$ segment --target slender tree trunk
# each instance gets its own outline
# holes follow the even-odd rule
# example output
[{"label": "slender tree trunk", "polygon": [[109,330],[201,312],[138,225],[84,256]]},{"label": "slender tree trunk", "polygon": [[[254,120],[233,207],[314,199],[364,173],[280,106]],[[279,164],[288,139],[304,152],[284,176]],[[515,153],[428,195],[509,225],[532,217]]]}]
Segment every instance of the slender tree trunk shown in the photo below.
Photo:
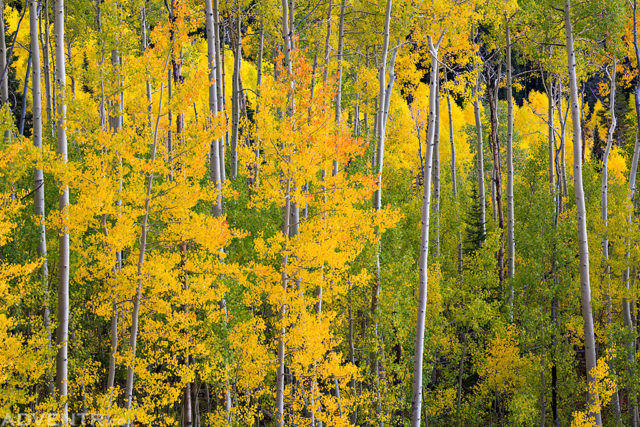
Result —
[{"label": "slender tree trunk", "polygon": [[[453,121],[450,96],[447,90],[447,101],[449,125],[449,131],[451,150],[451,170],[452,188],[454,201],[457,201],[457,195],[458,191],[457,187],[456,168],[456,155],[454,135]],[[460,227],[457,232],[458,244],[457,250],[458,260],[458,273],[461,274],[463,269],[463,248],[462,235]]]},{"label": "slender tree trunk", "polygon": [[326,84],[328,77],[329,72],[330,52],[331,47],[330,43],[332,23],[332,16],[333,0],[329,0],[327,12],[327,27],[325,40],[324,55],[324,66],[323,83]]},{"label": "slender tree trunk", "polygon": [[[285,356],[286,346],[285,342],[286,330],[283,323],[286,312],[286,304],[283,300],[279,312],[280,330],[277,351],[278,365],[276,383],[276,422],[279,427],[284,426],[284,402],[285,370]],[[293,229],[297,230],[297,225],[292,228],[292,221],[297,222],[297,215],[292,211],[296,210],[291,200],[291,181],[287,178],[285,197],[284,221],[283,228],[284,240],[282,246],[284,256],[283,260],[281,280],[283,289],[286,295],[289,279],[286,270],[288,262],[288,240],[292,235]],[[292,75],[291,52],[291,35],[289,16],[290,13],[288,0],[282,0],[282,35],[285,49],[284,56],[284,64],[287,74]],[[290,100],[290,104],[288,108],[288,114],[293,114],[293,109],[292,100]]]},{"label": "slender tree trunk", "polygon": [[[387,86],[385,84],[387,59],[389,47],[390,20],[391,18],[392,0],[387,0],[385,12],[384,41],[382,46],[380,67],[378,71],[379,87],[379,95],[377,101],[376,130],[378,138],[375,155],[373,159],[373,170],[376,175],[377,185],[373,199],[373,208],[377,211],[381,210],[382,176],[384,161],[385,126],[384,122],[385,116],[384,112]],[[374,326],[374,355],[373,372],[375,380],[375,385],[377,401],[377,410],[379,418],[379,425],[382,426],[382,405],[380,395],[379,343],[378,342],[379,336],[377,315],[378,309],[378,303],[381,286],[380,263],[380,244],[379,242],[376,254],[376,278],[372,293],[371,316]],[[389,85],[393,84],[392,78],[390,78]]]},{"label": "slender tree trunk", "polygon": [[490,141],[489,141],[493,159],[492,175],[493,179],[492,185],[494,194],[494,205],[498,223],[500,230],[500,246],[498,250],[497,261],[497,266],[501,288],[504,284],[504,222],[502,188],[502,181],[500,159],[500,147],[498,135],[498,131],[497,92],[499,75],[494,79],[490,78],[487,72],[487,79],[489,82],[487,89],[488,103],[490,111],[491,128]]},{"label": "slender tree trunk", "polygon": [[[8,61],[11,59],[7,57],[7,51],[5,39],[6,33],[4,14],[4,0],[0,0],[0,70],[1,74],[0,85],[0,103],[3,107],[7,103],[9,94],[8,89]],[[7,134],[5,134],[5,139],[7,138]]]},{"label": "slender tree trunk", "polygon": [[[588,405],[590,406],[598,402],[598,395],[597,384],[593,376],[593,371],[596,366],[596,354],[594,330],[591,303],[591,293],[589,271],[589,255],[586,219],[586,211],[582,178],[580,112],[576,73],[576,62],[570,10],[570,0],[565,0],[564,11],[570,92],[573,128],[574,181],[577,215],[577,225],[580,259],[581,299],[583,320],[584,324],[585,350],[587,377],[590,390],[588,394]],[[602,425],[600,410],[589,411],[598,427]]]},{"label": "slender tree trunk", "polygon": [[[637,76],[636,85],[634,89],[634,100],[638,127],[629,174],[628,191],[630,202],[635,205],[636,201],[636,181],[638,164],[638,160],[640,156],[640,76]],[[637,0],[633,0],[632,8],[633,22],[633,44],[636,61],[640,60],[640,49],[638,44],[637,25]],[[628,396],[631,402],[629,406],[631,414],[631,423],[632,427],[637,427],[640,423],[640,415],[638,411],[637,396]],[[628,301],[624,297],[623,302],[623,316],[625,327],[629,330],[633,330],[633,322],[631,316],[631,306],[632,302]],[[636,350],[635,339],[631,338],[628,344],[630,359],[633,365]],[[625,288],[630,289],[630,268],[626,267],[624,274]],[[627,260],[631,260],[630,242],[627,242],[627,249],[626,256]],[[632,223],[632,213],[628,219],[628,224]],[[640,69],[640,64],[637,68]]]},{"label": "slender tree trunk", "polygon": [[[62,222],[59,237],[58,282],[58,325],[56,333],[56,343],[58,347],[56,362],[56,388],[59,396],[63,422],[67,422],[68,414],[68,379],[67,366],[69,311],[69,240],[68,221],[69,191],[67,183],[61,182],[61,190],[59,196],[59,207]],[[57,86],[59,89],[58,104],[57,153],[66,164],[67,160],[66,111],[66,93],[65,53],[64,0],[55,0],[55,20],[56,62],[57,66],[56,73]]]},{"label": "slender tree trunk", "polygon": [[[515,231],[513,181],[514,177],[513,164],[513,107],[512,84],[513,79],[512,74],[511,41],[509,22],[505,16],[506,40],[507,82],[507,139],[506,144],[507,166],[507,223],[508,275],[509,279],[513,279],[515,272]],[[511,322],[513,322],[514,304],[514,293],[512,280],[509,284],[510,293],[509,300]]]},{"label": "slender tree trunk", "polygon": [[379,95],[377,121],[378,141],[375,159],[375,165],[377,169],[377,189],[375,190],[373,203],[374,209],[379,210],[381,207],[381,197],[382,177],[384,162],[385,127],[383,122],[384,116],[386,68],[389,45],[389,32],[392,4],[392,0],[387,0],[386,5],[385,19],[384,40],[381,55],[380,67],[378,71],[379,85]]},{"label": "slender tree trunk", "polygon": [[434,256],[437,257],[440,255],[440,229],[439,225],[440,219],[440,189],[441,185],[440,174],[440,157],[439,153],[440,127],[440,92],[439,76],[435,89],[436,93],[435,108],[434,135],[433,162],[432,168],[433,180],[433,208],[435,220],[434,227]]},{"label": "slender tree trunk", "polygon": [[240,113],[240,99],[242,95],[240,85],[241,59],[242,51],[241,36],[241,18],[239,5],[237,6],[236,31],[236,36],[231,38],[235,40],[235,48],[233,76],[232,97],[232,131],[230,147],[230,178],[234,180],[237,176],[237,150],[239,135]]},{"label": "slender tree trunk", "polygon": [[[259,42],[257,66],[256,97],[256,106],[255,113],[256,117],[260,111],[261,103],[261,92],[263,72],[264,37],[264,22],[261,20],[260,29]],[[253,187],[258,185],[261,157],[260,139],[257,139],[257,143],[255,145],[255,164],[253,170],[253,175],[250,184],[250,195],[252,195]]]},{"label": "slender tree trunk", "polygon": [[29,75],[31,70],[32,60],[32,52],[33,51],[29,50],[27,65],[27,69],[25,75],[24,84],[24,88],[22,100],[22,109],[20,117],[19,128],[19,134],[24,136],[24,127],[26,111],[27,97],[28,90],[29,86]]},{"label": "slender tree trunk", "polygon": [[[42,26],[43,20],[42,15],[48,16],[48,0],[44,0],[39,18],[39,35],[41,39],[43,58],[42,68],[45,86],[46,106],[47,123],[49,126],[52,122],[53,112],[53,107],[50,71],[48,28],[46,30],[46,37],[42,30]],[[48,24],[48,19],[44,19],[44,21]],[[0,45],[3,43],[1,40]]]},{"label": "slender tree trunk", "polygon": [[547,76],[546,90],[548,101],[548,176],[551,190],[555,187],[554,153],[555,148],[554,107],[553,81],[550,72]]},{"label": "slender tree trunk", "polygon": [[[43,321],[48,339],[48,346],[51,347],[50,315],[49,300],[49,276],[47,254],[46,225],[45,188],[43,169],[37,165],[34,169],[34,212],[40,222],[39,231],[39,240],[37,249],[38,255],[42,260],[41,273],[42,289],[44,290]],[[40,63],[38,21],[38,0],[29,0],[30,26],[30,48],[33,53],[32,60],[33,64],[32,103],[33,126],[32,131],[33,143],[39,153],[42,149],[42,121],[40,75]],[[49,395],[53,392],[53,382],[49,376]]]},{"label": "slender tree trunk", "polygon": [[[615,110],[616,82],[616,75],[617,59],[614,57],[611,73],[607,71],[610,81],[609,113],[610,119],[610,124],[607,136],[607,144],[603,154],[602,165],[602,184],[601,191],[602,195],[601,210],[601,216],[604,227],[604,232],[602,238],[602,249],[605,286],[605,296],[607,301],[606,318],[607,327],[611,325],[611,313],[612,309],[611,298],[609,294],[610,282],[611,278],[609,260],[608,221],[608,161],[613,142],[614,133],[617,125]],[[621,418],[620,408],[617,387],[612,399],[612,405],[618,424],[620,424]]]},{"label": "slender tree trunk", "polygon": [[413,374],[412,412],[411,427],[420,427],[422,398],[422,387],[425,321],[427,302],[428,264],[430,211],[431,195],[431,183],[433,159],[435,155],[435,129],[437,124],[436,113],[437,109],[438,71],[438,49],[440,41],[434,46],[430,35],[428,41],[432,65],[430,83],[429,112],[429,120],[427,140],[427,147],[425,157],[421,228],[421,239],[419,263],[419,289]]},{"label": "slender tree trunk", "polygon": [[[130,343],[131,359],[127,371],[125,390],[126,409],[131,409],[133,398],[134,372],[137,342],[140,306],[143,289],[143,269],[145,257],[147,241],[148,226],[150,210],[151,197],[154,175],[153,169],[149,174],[147,184],[145,201],[143,218],[141,227],[140,244],[140,249],[137,266],[137,287],[133,302],[133,307],[131,324]],[[163,91],[164,85],[161,84],[159,101],[158,102],[158,112],[153,133],[153,142],[151,156],[151,162],[155,161],[157,150],[158,128],[161,112]],[[131,420],[127,420],[127,427],[131,425]]]},{"label": "slender tree trunk", "polygon": [[[215,61],[216,67],[216,89],[218,101],[217,102],[217,111],[224,113],[226,118],[225,104],[226,102],[224,94],[224,64],[222,47],[222,43],[220,39],[219,10],[219,0],[213,0],[213,4],[214,34]],[[225,160],[225,141],[223,137],[218,144],[219,151],[220,175],[221,182],[223,185],[226,179]]]},{"label": "slender tree trunk", "polygon": [[[341,105],[342,101],[343,62],[344,46],[344,22],[345,16],[346,0],[342,0],[340,10],[340,14],[338,38],[338,64],[337,87],[337,91],[335,101],[335,116],[336,132],[340,131],[342,111]],[[333,164],[333,175],[338,175],[339,165],[338,161],[334,159]]]},{"label": "slender tree trunk", "polygon": [[[208,52],[209,86],[209,107],[212,117],[215,117],[218,112],[218,99],[216,79],[217,68],[215,38],[214,13],[211,0],[205,0],[206,18],[206,28]],[[219,156],[220,152],[219,148],[220,140],[216,139],[212,139],[210,150],[210,178],[216,188],[217,192],[216,200],[213,206],[213,214],[216,218],[222,214],[222,185],[220,169],[221,164]]]},{"label": "slender tree trunk", "polygon": [[[10,107],[8,103],[9,96],[8,85],[8,70],[10,58],[8,57],[5,39],[6,33],[4,15],[4,0],[0,0],[0,71],[1,75],[0,82],[0,106],[6,106]],[[11,142],[11,132],[8,128],[4,133],[4,142]]]},{"label": "slender tree trunk", "polygon": [[481,232],[483,239],[486,234],[486,209],[485,194],[484,171],[483,146],[483,133],[480,111],[479,87],[480,83],[479,76],[474,89],[474,113],[476,133],[477,174],[478,190],[478,201],[480,209],[480,214]]}]

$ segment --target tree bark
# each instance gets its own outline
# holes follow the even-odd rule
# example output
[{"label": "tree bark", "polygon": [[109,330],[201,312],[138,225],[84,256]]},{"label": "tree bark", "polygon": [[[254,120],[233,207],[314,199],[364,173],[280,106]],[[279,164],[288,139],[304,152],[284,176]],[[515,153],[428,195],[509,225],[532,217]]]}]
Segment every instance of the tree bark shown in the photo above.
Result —
[{"label": "tree bark", "polygon": [[434,256],[437,257],[440,255],[440,229],[439,225],[440,219],[440,190],[441,186],[440,171],[440,158],[439,151],[440,129],[440,92],[439,75],[438,77],[435,89],[435,94],[436,98],[435,103],[434,139],[434,140],[432,174],[433,172],[433,208],[435,220],[434,229]]},{"label": "tree bark", "polygon": [[500,145],[498,136],[498,132],[497,91],[500,72],[499,72],[495,79],[491,78],[487,72],[487,79],[488,83],[487,90],[488,103],[490,111],[491,128],[490,141],[489,140],[493,161],[492,176],[493,180],[492,184],[494,193],[494,201],[493,205],[495,209],[498,226],[500,230],[500,246],[498,250],[497,261],[497,266],[500,284],[502,289],[505,279],[504,270],[504,215],[502,191],[502,180],[500,158]]},{"label": "tree bark", "polygon": [[[219,0],[213,0],[213,5],[214,35],[215,61],[216,67],[216,89],[218,101],[217,102],[217,112],[223,112],[226,116],[225,103],[226,105],[224,86],[224,64],[222,46],[220,38],[219,11]],[[219,168],[221,182],[223,185],[226,179],[225,160],[225,140],[223,137],[219,142],[218,146],[219,150],[219,154],[218,155],[220,164]]]},{"label": "tree bark", "polygon": [[[515,272],[515,232],[513,178],[514,180],[513,161],[513,105],[512,86],[513,78],[512,74],[511,39],[509,20],[505,16],[507,78],[507,139],[506,144],[507,166],[507,184],[506,188],[507,194],[507,227],[508,269],[508,278],[513,279]],[[513,321],[514,303],[514,296],[513,283],[510,282],[509,286],[510,290],[509,300],[511,321]]]},{"label": "tree bark", "polygon": [[[48,346],[51,347],[50,315],[49,300],[49,276],[47,254],[46,225],[45,188],[43,169],[37,165],[34,169],[34,212],[40,222],[39,229],[39,240],[37,248],[38,256],[42,259],[41,274],[42,287],[44,291],[43,322],[48,339]],[[33,144],[40,153],[42,149],[42,122],[41,99],[40,72],[39,36],[38,27],[38,0],[29,0],[30,26],[30,47],[33,54],[32,59],[33,65],[32,102],[33,126],[32,130]],[[53,383],[49,376],[49,393],[51,396],[53,389]]]},{"label": "tree bark", "polygon": [[[588,393],[588,406],[596,404],[599,402],[597,384],[592,374],[596,364],[596,354],[594,330],[591,303],[591,293],[589,271],[589,256],[585,201],[582,178],[580,109],[578,95],[574,43],[570,13],[571,9],[570,0],[565,0],[564,11],[566,38],[566,48],[568,59],[568,67],[573,130],[574,176],[574,186],[577,214],[577,226],[580,260],[581,299],[584,326],[585,352],[587,375],[587,381],[591,390]],[[588,411],[598,427],[602,425],[600,411],[589,408]]]},{"label": "tree bark", "polygon": [[[605,288],[605,295],[607,302],[607,307],[606,322],[609,327],[611,323],[611,298],[609,294],[610,280],[611,278],[609,260],[608,221],[608,161],[613,142],[614,134],[617,123],[615,111],[616,83],[616,75],[617,59],[614,57],[611,73],[607,71],[610,81],[609,113],[610,119],[610,123],[607,135],[607,144],[603,154],[602,165],[602,182],[601,191],[602,195],[601,210],[601,217],[604,227],[604,232],[602,238],[603,272],[606,283]],[[618,424],[620,421],[620,408],[617,387],[612,399],[612,404]],[[634,354],[631,354],[631,362],[633,363]]]},{"label": "tree bark", "polygon": [[378,71],[379,85],[378,109],[377,120],[378,142],[376,150],[375,163],[377,170],[377,187],[374,194],[373,206],[375,210],[381,209],[381,197],[382,177],[384,162],[385,124],[384,126],[384,107],[386,95],[385,89],[386,71],[387,58],[389,46],[389,29],[391,16],[392,0],[387,0],[386,5],[384,35],[384,41],[381,54],[381,63]]},{"label": "tree bark", "polygon": [[[630,202],[636,204],[636,182],[638,162],[640,155],[640,126],[637,131],[629,174],[628,191]],[[636,61],[640,60],[640,49],[638,44],[637,25],[637,0],[633,0],[632,14],[633,16],[633,44]],[[623,301],[623,315],[625,327],[630,330],[634,327],[631,317],[631,303],[624,298]],[[634,91],[634,100],[638,127],[640,125],[640,76],[637,76]],[[637,427],[640,423],[640,415],[638,411],[637,398],[633,397],[630,407],[632,427]],[[628,344],[630,355],[632,362],[635,354],[635,340],[632,338]],[[624,273],[625,285],[628,290],[630,287],[630,268],[627,267]],[[627,250],[626,255],[628,261],[631,257],[630,244],[627,241]],[[633,214],[630,214],[628,221],[631,225]],[[640,63],[637,61],[638,69],[640,69]]]},{"label": "tree bark", "polygon": [[[216,60],[214,13],[211,0],[205,0],[206,24],[208,55],[209,85],[209,107],[212,117],[215,117],[218,112],[218,99],[216,78],[218,63]],[[210,178],[216,188],[217,192],[216,200],[213,206],[213,214],[216,218],[222,214],[222,187],[220,168],[221,164],[219,156],[220,152],[219,148],[220,140],[214,138],[211,142],[210,149]]]},{"label": "tree bark", "polygon": [[[60,182],[59,207],[62,222],[59,237],[58,282],[58,325],[56,333],[56,342],[58,349],[56,360],[56,387],[60,401],[63,423],[68,420],[68,366],[67,361],[68,343],[69,307],[69,240],[68,221],[69,191],[67,183]],[[67,160],[66,113],[67,108],[66,103],[65,42],[64,15],[64,0],[55,0],[55,16],[54,20],[56,48],[56,76],[58,91],[58,104],[57,153],[66,164]]]},{"label": "tree bark", "polygon": [[430,84],[429,109],[429,121],[425,162],[422,208],[421,229],[421,238],[419,264],[419,289],[415,343],[413,374],[412,412],[411,427],[420,427],[422,399],[422,387],[425,321],[427,302],[428,265],[430,208],[431,198],[431,185],[432,169],[435,146],[436,110],[438,83],[438,49],[440,40],[434,45],[429,35],[428,41],[432,64]]}]

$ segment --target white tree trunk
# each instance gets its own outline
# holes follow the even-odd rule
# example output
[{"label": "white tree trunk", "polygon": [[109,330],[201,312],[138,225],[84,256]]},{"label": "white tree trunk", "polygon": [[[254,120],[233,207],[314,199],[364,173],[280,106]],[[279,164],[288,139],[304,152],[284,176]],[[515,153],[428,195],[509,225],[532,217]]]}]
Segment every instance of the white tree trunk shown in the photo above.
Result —
[{"label": "white tree trunk", "polygon": [[[217,112],[223,112],[225,104],[224,91],[224,68],[222,45],[219,32],[219,0],[213,0],[213,25],[215,55],[216,73],[217,110]],[[221,183],[224,183],[226,179],[225,160],[225,143],[224,138],[219,141],[218,146],[219,152],[218,156],[220,164],[219,168],[220,174],[220,179]]]},{"label": "white tree trunk", "polygon": [[434,229],[434,256],[438,257],[440,253],[440,191],[441,187],[440,170],[439,141],[440,142],[440,92],[439,76],[435,90],[435,97],[436,95],[435,108],[434,135],[433,164],[432,166],[433,180],[433,207],[435,219]]},{"label": "white tree trunk", "polygon": [[[63,422],[66,422],[68,414],[68,406],[67,402],[68,390],[67,356],[68,348],[69,300],[69,244],[68,221],[69,192],[67,183],[61,183],[62,188],[59,197],[59,207],[62,217],[62,228],[59,235],[58,284],[58,325],[56,333],[56,343],[58,347],[56,362],[56,386],[60,399]],[[66,108],[65,40],[64,17],[64,0],[56,0],[54,14],[56,66],[56,78],[58,90],[58,105],[57,153],[66,164],[67,160]]]},{"label": "white tree trunk", "polygon": [[385,141],[384,108],[386,95],[385,91],[386,67],[389,44],[389,29],[391,16],[392,0],[387,0],[386,5],[384,35],[384,41],[382,50],[380,67],[378,72],[379,84],[378,110],[377,119],[377,124],[378,142],[376,150],[375,163],[377,170],[377,188],[374,194],[373,206],[375,210],[381,209],[381,197],[382,177],[384,162],[384,145]]},{"label": "white tree trunk", "polygon": [[420,427],[422,398],[422,387],[425,322],[427,300],[428,262],[429,240],[429,224],[430,216],[432,164],[435,144],[434,140],[436,121],[436,106],[437,98],[436,93],[438,86],[438,48],[439,42],[434,46],[429,36],[429,47],[432,63],[430,85],[428,133],[423,175],[424,175],[421,226],[421,238],[419,264],[419,293],[418,300],[413,377],[412,410],[411,427]]},{"label": "white tree trunk", "polygon": [[[578,95],[576,71],[576,62],[572,29],[572,25],[570,17],[570,0],[565,0],[564,11],[566,38],[566,48],[568,59],[568,67],[573,131],[574,177],[574,185],[577,213],[577,226],[580,262],[581,300],[585,342],[585,353],[588,385],[594,390],[588,393],[588,405],[598,403],[598,394],[597,385],[592,375],[592,371],[596,366],[596,352],[591,300],[591,293],[589,271],[589,254],[585,202],[582,178],[580,109]],[[598,426],[602,425],[600,411],[592,411],[591,415]]]},{"label": "white tree trunk", "polygon": [[[211,0],[205,0],[206,24],[208,55],[209,83],[209,108],[213,118],[218,112],[218,99],[216,77],[217,70],[215,38],[214,14]],[[219,148],[220,140],[216,139],[212,139],[210,149],[210,178],[216,188],[217,192],[216,200],[213,206],[213,213],[216,218],[222,214],[222,200],[221,185],[220,160],[219,156],[220,152]]]},{"label": "white tree trunk", "polygon": [[[36,166],[34,170],[34,212],[40,222],[39,231],[40,236],[37,249],[38,255],[42,260],[41,273],[42,288],[44,293],[43,323],[48,337],[48,345],[51,346],[49,295],[49,290],[46,230],[46,217],[44,177],[42,168]],[[42,148],[42,118],[41,99],[40,66],[39,36],[38,25],[38,0],[29,0],[30,26],[30,39],[33,65],[32,102],[33,123],[32,127],[33,143],[39,152]],[[53,384],[50,377],[49,393],[53,391],[51,385]]]},{"label": "white tree trunk", "polygon": [[[508,277],[512,279],[515,273],[515,243],[514,230],[515,226],[514,213],[514,205],[513,182],[514,177],[513,164],[513,107],[512,84],[513,79],[512,74],[511,43],[511,39],[509,22],[505,17],[506,39],[507,84],[507,139],[506,144],[507,166],[507,244],[508,258],[507,263]],[[510,309],[511,319],[513,322],[513,308],[514,300],[513,283],[510,283]]]}]

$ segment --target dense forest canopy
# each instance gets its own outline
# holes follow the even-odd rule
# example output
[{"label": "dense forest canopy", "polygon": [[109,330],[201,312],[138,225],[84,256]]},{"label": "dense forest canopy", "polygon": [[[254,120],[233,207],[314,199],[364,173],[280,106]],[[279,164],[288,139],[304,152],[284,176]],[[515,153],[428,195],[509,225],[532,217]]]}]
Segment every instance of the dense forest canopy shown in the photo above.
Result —
[{"label": "dense forest canopy", "polygon": [[639,426],[640,212],[636,190],[639,155],[640,90],[637,0],[339,0],[0,0],[0,418],[3,425],[245,426],[424,425]]}]

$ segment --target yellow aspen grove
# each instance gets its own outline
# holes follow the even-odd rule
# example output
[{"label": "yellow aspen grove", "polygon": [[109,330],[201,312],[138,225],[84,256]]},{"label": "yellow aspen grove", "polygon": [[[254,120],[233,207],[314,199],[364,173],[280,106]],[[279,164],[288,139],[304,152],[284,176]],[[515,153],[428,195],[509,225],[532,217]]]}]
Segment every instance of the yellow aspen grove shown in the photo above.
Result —
[{"label": "yellow aspen grove", "polygon": [[0,0],[0,211],[0,425],[229,426],[637,426],[640,373],[637,366],[640,241],[637,188],[640,94],[637,2],[633,0],[447,1],[267,0]]}]

